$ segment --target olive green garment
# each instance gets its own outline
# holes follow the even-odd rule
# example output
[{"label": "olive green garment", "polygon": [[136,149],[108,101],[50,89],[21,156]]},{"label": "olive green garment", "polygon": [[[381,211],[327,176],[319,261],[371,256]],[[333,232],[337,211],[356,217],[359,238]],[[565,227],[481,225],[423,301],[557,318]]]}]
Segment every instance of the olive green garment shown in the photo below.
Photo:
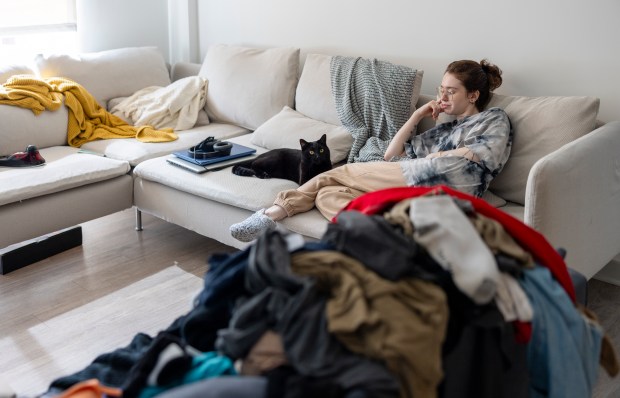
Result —
[{"label": "olive green garment", "polygon": [[329,332],[352,351],[384,362],[390,371],[399,377],[402,397],[436,397],[437,388],[443,377],[441,362],[441,351],[446,331],[448,316],[447,298],[443,290],[434,284],[414,278],[406,278],[393,282],[382,278],[353,258],[336,251],[316,251],[293,254],[290,265],[295,273],[316,277],[318,288],[328,290],[330,294],[326,308]]}]

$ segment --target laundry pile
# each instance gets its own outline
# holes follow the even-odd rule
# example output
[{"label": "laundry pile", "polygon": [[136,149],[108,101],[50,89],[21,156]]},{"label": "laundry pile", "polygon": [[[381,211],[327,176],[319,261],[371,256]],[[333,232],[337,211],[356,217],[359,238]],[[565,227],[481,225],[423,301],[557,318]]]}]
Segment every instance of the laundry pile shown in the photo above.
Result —
[{"label": "laundry pile", "polygon": [[[574,287],[562,258],[539,233],[483,201],[443,186],[428,188],[397,188],[368,193],[353,201],[336,216],[319,242],[306,242],[301,236],[277,229],[266,232],[249,248],[232,254],[214,254],[209,260],[209,269],[204,278],[204,289],[197,295],[193,309],[156,336],[137,335],[130,345],[99,357],[85,370],[52,382],[50,394],[94,378],[108,386],[122,388],[124,397],[179,396],[211,397],[215,380],[227,380],[229,393],[238,397],[532,397],[589,397],[601,366],[613,377],[618,373],[618,362],[612,345],[594,316],[575,301]],[[248,389],[246,381],[258,382],[256,389]]]}]

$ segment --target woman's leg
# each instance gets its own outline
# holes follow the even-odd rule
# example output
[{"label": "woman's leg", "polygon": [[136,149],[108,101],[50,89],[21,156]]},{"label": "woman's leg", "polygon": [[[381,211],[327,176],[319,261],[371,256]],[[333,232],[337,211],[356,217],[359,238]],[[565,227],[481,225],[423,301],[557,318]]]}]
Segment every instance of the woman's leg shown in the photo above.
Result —
[{"label": "woman's leg", "polygon": [[[273,203],[280,207],[286,212],[286,217],[310,210],[316,205],[324,216],[329,219],[334,215],[352,199],[365,193],[383,189],[407,185],[400,166],[398,162],[369,162],[348,164],[325,172],[315,177],[296,189],[280,192]],[[323,193],[319,193],[324,189],[328,189]]]},{"label": "woman's leg", "polygon": [[326,219],[330,220],[344,207],[352,200],[362,195],[366,192],[343,186],[328,186],[320,189],[315,200],[315,206]]},{"label": "woman's leg", "polygon": [[247,219],[230,227],[231,235],[241,241],[248,242],[254,239],[264,231],[275,227],[275,222],[292,215],[311,210],[316,205],[323,216],[330,219],[351,200],[367,192],[388,188],[406,185],[406,181],[402,173],[400,165],[394,162],[370,162],[368,163],[357,163],[344,165],[320,174],[296,189],[280,192],[277,196],[273,206],[267,209],[262,209],[255,213]]}]

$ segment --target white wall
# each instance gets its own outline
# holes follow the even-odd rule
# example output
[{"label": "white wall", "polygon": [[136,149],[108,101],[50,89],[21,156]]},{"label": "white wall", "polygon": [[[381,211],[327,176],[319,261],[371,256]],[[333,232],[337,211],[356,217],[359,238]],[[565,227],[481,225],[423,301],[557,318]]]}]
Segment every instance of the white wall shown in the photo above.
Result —
[{"label": "white wall", "polygon": [[505,83],[497,92],[516,95],[589,95],[601,98],[600,119],[604,121],[620,119],[620,52],[616,43],[620,38],[620,0],[579,1],[575,0],[531,0],[513,1],[509,4],[491,0],[448,0],[433,2],[410,0],[260,0],[78,0],[78,31],[80,38],[79,51],[98,51],[117,47],[151,45],[157,46],[170,62],[183,61],[201,62],[210,44],[225,43],[262,47],[277,46],[301,47],[303,55],[314,52],[379,58],[425,70],[423,92],[430,93],[440,80],[446,64],[455,59],[475,59],[488,58],[504,70]]},{"label": "white wall", "polygon": [[425,70],[423,92],[430,93],[440,81],[445,67],[451,60],[488,58],[504,70],[504,84],[497,92],[506,94],[535,96],[542,95],[587,95],[601,98],[600,120],[620,120],[620,54],[617,43],[620,38],[620,0],[579,1],[575,0],[514,0],[508,3],[491,0],[448,0],[429,2],[410,0],[314,0],[310,1],[280,0],[198,0],[199,57],[188,60],[198,62],[204,58],[209,44],[226,43],[261,47],[278,46],[300,47],[303,54],[315,52],[379,58]]},{"label": "white wall", "polygon": [[196,63],[200,59],[199,50],[199,40],[197,10],[197,0],[168,0],[168,17],[169,45],[170,53],[169,62],[172,64],[179,61],[186,61],[195,60]]},{"label": "white wall", "polygon": [[168,0],[77,0],[78,40],[78,49],[82,52],[92,52],[122,47],[143,46],[157,46],[165,57],[169,58],[168,5]]}]

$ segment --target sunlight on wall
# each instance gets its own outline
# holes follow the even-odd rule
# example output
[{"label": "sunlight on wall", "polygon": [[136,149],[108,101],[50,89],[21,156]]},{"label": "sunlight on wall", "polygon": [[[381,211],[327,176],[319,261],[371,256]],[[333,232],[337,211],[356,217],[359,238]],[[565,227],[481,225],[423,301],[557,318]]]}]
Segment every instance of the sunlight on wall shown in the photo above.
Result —
[{"label": "sunlight on wall", "polygon": [[77,33],[74,31],[66,32],[50,32],[21,35],[4,36],[0,37],[0,64],[29,64],[33,59],[36,54],[65,53],[76,53],[77,49]]}]

